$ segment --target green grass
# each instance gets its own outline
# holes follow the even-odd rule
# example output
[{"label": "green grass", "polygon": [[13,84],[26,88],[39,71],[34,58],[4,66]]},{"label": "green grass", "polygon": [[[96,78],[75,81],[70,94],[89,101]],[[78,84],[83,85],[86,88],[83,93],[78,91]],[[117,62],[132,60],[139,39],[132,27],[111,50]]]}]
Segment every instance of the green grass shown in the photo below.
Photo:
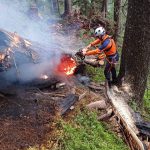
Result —
[{"label": "green grass", "polygon": [[103,124],[98,121],[97,120],[96,115],[95,113],[83,112],[83,113],[78,115],[73,121],[74,122],[70,124],[68,123],[62,123],[63,131],[64,132],[60,143],[62,145],[60,150],[127,150],[129,149],[124,142],[120,139],[113,133],[107,130],[107,129]]},{"label": "green grass", "polygon": [[86,71],[87,73],[90,77],[92,81],[99,82],[105,81],[104,71],[104,67],[97,67],[95,68],[89,65],[86,66]]}]

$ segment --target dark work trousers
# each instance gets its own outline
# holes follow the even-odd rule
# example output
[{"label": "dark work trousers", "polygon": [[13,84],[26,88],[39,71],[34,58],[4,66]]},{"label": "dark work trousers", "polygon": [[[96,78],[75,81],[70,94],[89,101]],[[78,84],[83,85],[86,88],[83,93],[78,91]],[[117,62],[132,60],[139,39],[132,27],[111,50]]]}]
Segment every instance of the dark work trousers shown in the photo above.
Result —
[{"label": "dark work trousers", "polygon": [[115,55],[107,56],[106,62],[107,60],[106,65],[104,71],[105,78],[106,78],[108,82],[111,81],[112,78],[112,81],[115,81],[117,77],[116,73],[115,64],[116,63],[120,60],[119,59],[118,51]]}]

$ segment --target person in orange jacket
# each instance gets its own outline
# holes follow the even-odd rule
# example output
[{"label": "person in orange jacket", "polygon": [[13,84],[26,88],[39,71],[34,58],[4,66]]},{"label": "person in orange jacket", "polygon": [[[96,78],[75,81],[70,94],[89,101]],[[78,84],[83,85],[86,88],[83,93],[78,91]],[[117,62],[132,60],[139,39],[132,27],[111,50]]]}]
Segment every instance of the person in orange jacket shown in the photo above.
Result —
[{"label": "person in orange jacket", "polygon": [[[116,48],[116,45],[114,41],[110,36],[106,34],[106,30],[102,27],[98,27],[95,31],[95,35],[97,39],[93,42],[88,45],[82,52],[84,56],[94,55],[98,54],[103,53],[106,55],[106,63],[104,71],[105,78],[107,79],[108,83],[109,87],[110,86],[117,83],[117,78],[115,65],[119,60],[119,56],[118,52]],[[97,49],[93,50],[86,51],[91,47],[97,45],[97,44],[101,44],[100,45]]]}]

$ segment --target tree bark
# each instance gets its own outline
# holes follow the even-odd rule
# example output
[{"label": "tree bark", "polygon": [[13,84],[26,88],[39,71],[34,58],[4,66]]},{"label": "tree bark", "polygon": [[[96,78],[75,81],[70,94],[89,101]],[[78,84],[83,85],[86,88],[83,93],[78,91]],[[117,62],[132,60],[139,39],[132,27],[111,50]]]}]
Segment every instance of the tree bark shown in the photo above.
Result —
[{"label": "tree bark", "polygon": [[115,0],[114,3],[114,16],[115,28],[114,39],[117,45],[119,33],[120,23],[120,14],[121,4],[121,0]]},{"label": "tree bark", "polygon": [[72,8],[72,1],[70,0],[64,0],[64,15],[67,16],[71,14]]},{"label": "tree bark", "polygon": [[51,8],[50,6],[51,10],[51,14],[55,14],[59,13],[59,9],[58,0],[49,0],[50,4]]},{"label": "tree bark", "polygon": [[107,12],[107,0],[103,0],[102,4],[102,8],[101,12],[103,17],[106,18]]},{"label": "tree bark", "polygon": [[128,0],[128,10],[126,26],[124,40],[122,53],[120,70],[119,74],[119,78],[120,80],[123,76],[125,80],[125,83],[129,83],[131,85],[131,89],[134,95],[135,100],[137,101],[139,105],[142,104],[142,101],[145,90],[149,70],[150,60],[150,11],[149,6],[150,8],[150,1],[148,0],[143,1],[141,0],[138,1]]}]

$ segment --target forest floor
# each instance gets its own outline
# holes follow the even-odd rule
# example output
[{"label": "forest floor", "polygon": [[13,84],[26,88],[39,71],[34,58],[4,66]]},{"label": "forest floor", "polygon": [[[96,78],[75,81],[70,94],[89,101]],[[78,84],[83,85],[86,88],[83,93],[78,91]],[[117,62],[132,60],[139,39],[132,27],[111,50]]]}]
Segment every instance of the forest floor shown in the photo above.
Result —
[{"label": "forest floor", "polygon": [[[64,84],[63,86],[56,89],[46,88],[45,89],[18,87],[13,87],[13,94],[8,94],[1,98],[0,105],[0,150],[14,150],[31,149],[31,148],[40,150],[45,149],[43,150],[49,149],[54,150],[59,147],[58,139],[60,138],[61,132],[58,126],[58,122],[63,119],[66,122],[71,122],[74,116],[77,116],[79,112],[85,109],[88,104],[95,101],[106,100],[104,92],[104,86],[102,85],[100,91],[94,91],[85,86],[86,85],[78,84],[73,79],[72,84]],[[70,110],[62,116],[57,106],[57,101],[63,101],[63,98],[67,96],[67,95],[71,93],[75,94],[80,97],[77,102],[73,106],[72,110]],[[102,113],[106,113],[106,110],[103,109],[103,111],[99,111],[98,114],[99,116]],[[114,128],[112,125],[111,130],[113,129],[117,132],[114,124]]]},{"label": "forest floor", "polygon": [[[97,90],[88,87],[80,83],[76,82],[76,78],[68,81],[66,79],[64,84],[55,89],[50,87],[44,88],[39,88],[16,86],[10,88],[7,93],[0,95],[0,150],[68,150],[64,149],[64,141],[61,139],[64,138],[63,131],[62,123],[59,122],[65,122],[69,124],[74,124],[74,118],[80,114],[82,114],[87,108],[86,106],[92,102],[99,101],[105,101],[107,104],[106,108],[101,110],[96,111],[97,116],[107,113],[107,108],[111,107],[107,101],[104,84],[94,83],[100,88]],[[119,138],[122,137],[119,130],[118,131],[118,126],[113,119],[106,121],[107,125],[105,125],[102,135],[98,132],[99,128],[97,124],[96,125],[98,128],[94,134],[99,133],[96,137],[88,138],[94,139],[93,143],[95,145],[102,146],[99,138],[101,135],[104,140],[103,143],[107,149],[121,150],[119,149],[125,150],[130,149],[121,141],[119,144]],[[61,47],[67,52],[75,53],[80,48],[85,46],[81,39],[75,37],[77,31],[73,29],[72,34],[68,34],[65,38],[60,36],[60,34],[55,34],[54,39],[62,43]],[[58,102],[63,102],[64,98],[68,96],[69,94],[73,94],[79,97],[77,101],[73,105],[65,114],[61,115],[61,111],[58,106]],[[82,141],[77,141],[77,145],[80,143],[83,147],[86,130],[83,134]],[[83,125],[87,120],[91,121],[89,116],[85,121],[81,116],[81,120],[84,120]],[[72,147],[72,149],[67,148],[69,150],[78,149]],[[113,134],[119,137],[109,136]],[[102,72],[101,76],[97,75],[99,79],[103,74]],[[79,126],[79,124],[75,124],[75,126]],[[98,124],[102,124],[99,121]],[[89,127],[88,130],[92,130]],[[90,147],[89,150],[93,150]],[[104,149],[103,147],[98,149]],[[90,142],[86,139],[88,143]],[[97,143],[94,143],[96,141],[97,139]],[[91,71],[94,72],[94,69]],[[82,149],[85,150],[85,147]],[[104,137],[108,137],[105,139]],[[76,137],[77,139],[80,137]],[[61,82],[64,83],[64,81]]]}]

